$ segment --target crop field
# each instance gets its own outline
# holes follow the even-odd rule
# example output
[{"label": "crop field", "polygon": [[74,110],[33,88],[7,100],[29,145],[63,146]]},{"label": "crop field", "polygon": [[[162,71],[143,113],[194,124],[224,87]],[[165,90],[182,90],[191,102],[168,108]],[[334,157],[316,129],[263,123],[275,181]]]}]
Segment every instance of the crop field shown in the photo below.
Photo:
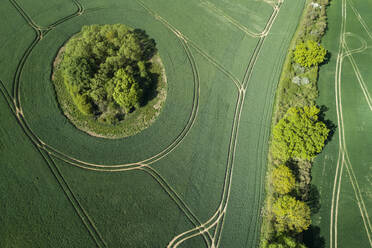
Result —
[{"label": "crop field", "polygon": [[[255,247],[258,243],[267,151],[272,109],[276,86],[292,35],[296,27],[306,0],[265,1],[261,0],[234,0],[228,1],[206,0],[121,0],[5,0],[0,2],[0,90],[0,190],[0,247],[152,247],[226,247]],[[161,114],[151,127],[134,136],[115,140],[93,137],[75,128],[67,119],[59,108],[51,79],[54,58],[62,45],[85,25],[122,23],[135,28],[144,29],[155,40],[166,71],[168,87],[167,99]],[[370,112],[363,112],[366,134]],[[350,154],[346,160],[361,159]],[[368,205],[366,193],[362,191],[364,202]],[[358,82],[367,87],[367,78]],[[360,73],[369,71],[360,65]]]},{"label": "crop field", "polygon": [[372,161],[371,157],[372,145],[372,74],[369,63],[372,59],[372,19],[370,13],[372,6],[372,0],[361,1],[343,0],[341,1],[333,1],[329,10],[329,30],[324,40],[324,45],[329,48],[331,55],[330,63],[324,66],[321,70],[319,81],[320,97],[318,104],[329,107],[327,114],[336,125],[337,130],[325,150],[314,165],[313,174],[314,183],[320,193],[320,211],[314,217],[314,223],[315,227],[309,237],[318,243],[313,247],[329,247],[333,248],[352,247],[372,247]]}]

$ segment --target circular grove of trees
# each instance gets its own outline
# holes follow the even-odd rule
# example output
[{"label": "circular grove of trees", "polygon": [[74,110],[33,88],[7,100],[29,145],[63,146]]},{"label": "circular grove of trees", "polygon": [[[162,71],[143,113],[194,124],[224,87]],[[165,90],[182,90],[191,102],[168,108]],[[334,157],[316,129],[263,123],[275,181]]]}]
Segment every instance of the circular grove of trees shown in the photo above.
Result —
[{"label": "circular grove of trees", "polygon": [[[154,41],[142,30],[130,28],[122,24],[98,25],[83,26],[81,31],[70,39],[61,50],[56,59],[53,78],[58,89],[63,84],[68,94],[59,94],[61,90],[56,89],[59,101],[64,102],[62,108],[69,119],[79,128],[101,136],[105,136],[108,125],[115,126],[130,119],[128,116],[142,108],[156,95],[157,85],[163,83],[159,81],[165,80],[164,72]],[[106,125],[106,129],[93,122]],[[139,130],[132,131],[129,132],[130,136]],[[76,111],[68,110],[72,105]],[[157,111],[144,111],[151,114]],[[154,116],[148,119],[155,120]],[[115,135],[107,135],[112,137]]]}]

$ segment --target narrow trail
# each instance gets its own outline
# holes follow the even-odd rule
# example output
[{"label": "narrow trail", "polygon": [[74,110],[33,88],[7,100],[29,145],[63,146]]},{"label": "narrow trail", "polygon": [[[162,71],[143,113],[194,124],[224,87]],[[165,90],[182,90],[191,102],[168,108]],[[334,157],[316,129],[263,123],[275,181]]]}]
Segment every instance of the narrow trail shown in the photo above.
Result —
[{"label": "narrow trail", "polygon": [[348,58],[351,63],[356,76],[371,111],[371,99],[362,76],[354,58],[353,59],[353,54],[365,51],[368,47],[366,41],[360,38],[362,45],[359,49],[350,50],[347,44],[346,39],[347,36],[357,36],[349,32],[346,32],[347,12],[347,4],[349,3],[354,13],[370,38],[372,38],[363,19],[362,18],[355,7],[351,5],[351,1],[347,0],[342,0],[342,18],[340,35],[339,40],[339,47],[336,64],[335,77],[336,112],[337,116],[338,128],[339,150],[335,173],[331,205],[330,220],[330,248],[338,248],[338,222],[339,202],[341,191],[342,179],[344,168],[345,167],[352,185],[364,226],[369,242],[370,247],[372,247],[372,227],[366,206],[365,205],[364,201],[357,178],[354,172],[352,164],[350,160],[346,144],[345,133],[345,128],[343,114],[341,85],[342,81],[342,72],[343,62],[345,58]]}]

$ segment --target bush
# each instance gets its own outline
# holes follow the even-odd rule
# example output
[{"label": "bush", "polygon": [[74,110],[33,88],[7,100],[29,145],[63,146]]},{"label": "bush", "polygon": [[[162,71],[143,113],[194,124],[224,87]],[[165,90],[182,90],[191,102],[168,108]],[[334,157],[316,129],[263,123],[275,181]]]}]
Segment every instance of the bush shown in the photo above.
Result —
[{"label": "bush", "polygon": [[293,231],[299,233],[305,230],[307,230],[311,223],[310,212],[310,208],[304,202],[297,200],[293,197],[286,195],[285,196],[279,197],[274,204],[272,210],[275,216],[275,227],[277,231],[281,233],[284,232]]},{"label": "bush", "polygon": [[323,122],[318,120],[318,115],[320,111],[316,106],[307,106],[303,107],[290,107],[285,115],[275,126],[273,130],[272,150],[272,154],[274,158],[284,161],[286,161],[290,158],[297,159],[312,160],[317,154],[321,152],[330,131]]},{"label": "bush", "polygon": [[271,177],[272,183],[276,193],[282,194],[286,194],[292,191],[295,186],[295,178],[291,171],[288,167],[284,165],[279,166],[273,170]]},{"label": "bush", "polygon": [[304,67],[310,67],[314,65],[318,65],[323,62],[327,53],[327,51],[320,45],[316,42],[311,40],[307,40],[306,42],[303,42],[297,45],[294,52],[294,61]]}]

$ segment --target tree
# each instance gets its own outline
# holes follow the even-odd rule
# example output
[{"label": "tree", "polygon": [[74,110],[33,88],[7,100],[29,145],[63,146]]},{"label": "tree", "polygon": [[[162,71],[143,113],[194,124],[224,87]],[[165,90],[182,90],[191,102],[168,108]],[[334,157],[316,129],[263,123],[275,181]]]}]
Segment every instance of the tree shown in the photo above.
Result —
[{"label": "tree", "polygon": [[134,107],[138,107],[143,93],[137,82],[135,80],[132,75],[126,73],[123,69],[119,69],[115,75],[114,82],[115,86],[113,96],[114,100],[122,107],[126,113],[130,112]]},{"label": "tree", "polygon": [[326,49],[325,49],[320,45],[314,41],[312,40],[308,40],[305,42],[303,42],[297,45],[294,52],[294,61],[304,67],[310,67],[314,65],[317,65],[323,62],[327,53]]},{"label": "tree", "polygon": [[297,200],[293,197],[287,195],[279,197],[273,205],[272,210],[275,216],[275,227],[278,232],[282,232],[293,231],[299,233],[305,230],[307,230],[311,223],[310,214],[310,208],[304,202]]},{"label": "tree", "polygon": [[284,165],[281,165],[276,168],[272,171],[271,178],[272,184],[276,192],[280,194],[286,194],[290,192],[294,188],[295,184],[295,178],[291,171],[288,167]]},{"label": "tree", "polygon": [[285,115],[275,126],[273,130],[272,150],[272,154],[274,158],[284,161],[286,161],[290,158],[297,159],[312,160],[317,154],[321,152],[330,131],[324,123],[319,120],[319,116],[320,109],[315,106],[307,106],[303,107],[290,107]]}]

